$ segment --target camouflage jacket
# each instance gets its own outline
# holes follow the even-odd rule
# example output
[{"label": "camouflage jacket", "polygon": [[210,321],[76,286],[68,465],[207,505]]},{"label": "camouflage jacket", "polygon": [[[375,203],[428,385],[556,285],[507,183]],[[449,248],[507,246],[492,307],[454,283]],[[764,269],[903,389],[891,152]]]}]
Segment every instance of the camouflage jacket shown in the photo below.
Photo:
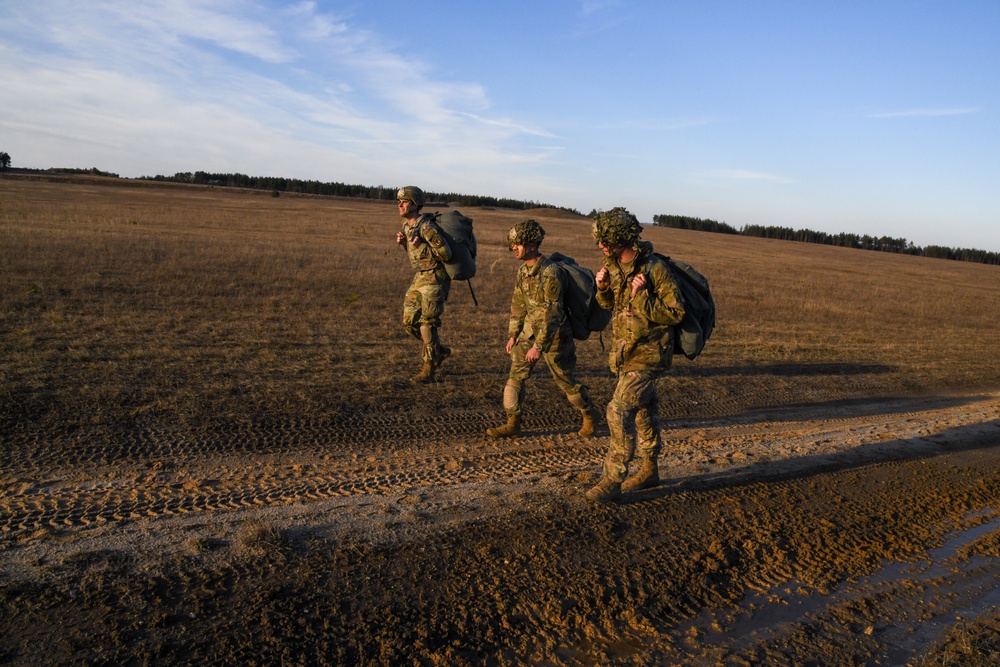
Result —
[{"label": "camouflage jacket", "polygon": [[524,337],[535,340],[533,345],[544,353],[548,353],[558,338],[572,338],[571,325],[567,317],[564,301],[564,292],[567,287],[565,271],[542,255],[533,267],[523,263],[518,270],[511,305],[511,312],[508,330],[510,337],[516,339]]},{"label": "camouflage jacket", "polygon": [[[609,258],[604,259],[609,272],[610,284],[607,289],[597,291],[597,300],[600,306],[612,312],[613,341],[609,361],[611,370],[616,373],[634,371],[664,371],[669,368],[672,359],[674,328],[683,319],[684,309],[679,291],[664,260],[653,253],[652,243],[639,241],[637,255],[631,263],[625,264]],[[631,281],[640,273],[646,273],[647,286],[632,297]]]},{"label": "camouflage jacket", "polygon": [[[404,219],[401,230],[406,239],[406,247],[412,267],[419,271],[423,271],[436,269],[440,263],[450,261],[452,254],[451,249],[431,215],[423,214],[412,222]],[[415,246],[412,241],[416,238],[420,238],[422,242]]]}]

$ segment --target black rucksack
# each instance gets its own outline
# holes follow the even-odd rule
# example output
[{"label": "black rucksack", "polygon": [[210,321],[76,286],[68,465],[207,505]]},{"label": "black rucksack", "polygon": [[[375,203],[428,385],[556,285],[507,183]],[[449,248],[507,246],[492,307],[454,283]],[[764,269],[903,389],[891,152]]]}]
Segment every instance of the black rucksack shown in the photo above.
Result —
[{"label": "black rucksack", "polygon": [[564,302],[573,331],[573,337],[578,340],[586,340],[592,332],[602,332],[610,322],[613,313],[600,307],[596,299],[596,285],[594,272],[578,263],[571,257],[555,252],[548,256],[549,260],[558,265],[568,277]]},{"label": "black rucksack", "polygon": [[701,353],[715,326],[716,309],[707,279],[688,263],[655,253],[659,257],[665,261],[678,288],[685,308],[685,314],[681,322],[676,326],[674,352],[682,354],[689,359],[693,360]]}]

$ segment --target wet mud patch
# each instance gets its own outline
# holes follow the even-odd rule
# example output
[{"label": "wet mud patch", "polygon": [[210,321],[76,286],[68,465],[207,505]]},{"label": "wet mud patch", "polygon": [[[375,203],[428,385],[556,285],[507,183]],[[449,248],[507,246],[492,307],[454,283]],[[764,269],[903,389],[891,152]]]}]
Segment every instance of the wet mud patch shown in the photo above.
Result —
[{"label": "wet mud patch", "polygon": [[[994,599],[1000,566],[992,553],[997,527],[999,449],[986,448],[769,482],[734,483],[705,489],[663,490],[635,502],[597,507],[568,492],[551,495],[524,493],[507,510],[402,541],[334,538],[305,530],[248,525],[210,551],[180,555],[88,553],[36,566],[33,577],[3,581],[0,632],[13,639],[6,658],[16,664],[58,664],[77,660],[115,664],[151,658],[160,663],[199,662],[234,664],[719,664],[847,664],[915,655],[943,637],[957,615],[967,617]],[[419,507],[433,501],[430,493],[409,495],[404,507]]]}]

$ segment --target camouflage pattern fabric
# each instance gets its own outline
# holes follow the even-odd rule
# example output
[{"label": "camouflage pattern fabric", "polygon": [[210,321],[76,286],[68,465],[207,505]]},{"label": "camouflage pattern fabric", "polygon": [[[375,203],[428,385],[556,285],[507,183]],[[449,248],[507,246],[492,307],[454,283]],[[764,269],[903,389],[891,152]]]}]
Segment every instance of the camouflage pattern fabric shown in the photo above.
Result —
[{"label": "camouflage pattern fabric", "polygon": [[567,317],[564,302],[566,278],[561,268],[542,255],[534,265],[521,264],[516,276],[508,330],[509,336],[517,341],[511,353],[511,368],[504,395],[504,407],[509,415],[520,414],[524,396],[524,385],[535,364],[527,362],[525,355],[531,347],[538,347],[555,382],[577,409],[584,411],[591,405],[587,389],[575,379],[577,358],[571,323]]},{"label": "camouflage pattern fabric", "polygon": [[[406,239],[406,247],[412,267],[418,271],[431,270],[442,263],[450,260],[452,256],[451,249],[431,215],[424,214],[412,222],[407,220],[402,223],[401,230]],[[413,241],[418,239],[419,243],[415,246]]]},{"label": "camouflage pattern fabric", "polygon": [[[587,387],[577,382],[574,375],[577,363],[575,343],[571,332],[560,332],[554,339],[549,351],[541,354],[555,383],[573,405],[582,412],[590,405]],[[519,341],[512,350],[510,371],[504,394],[504,406],[508,415],[521,415],[525,391],[525,383],[537,362],[533,363],[527,361],[524,356],[534,343],[529,339]]]},{"label": "camouflage pattern fabric", "polygon": [[397,200],[407,200],[411,202],[416,206],[418,210],[424,206],[426,199],[424,192],[418,186],[403,186],[397,192]]},{"label": "camouflage pattern fabric", "polygon": [[526,339],[533,339],[535,347],[544,353],[548,351],[555,336],[563,326],[567,328],[572,340],[572,330],[567,318],[564,302],[564,291],[566,287],[566,277],[563,271],[546,257],[542,255],[534,266],[521,265],[516,275],[508,329],[509,336],[516,339],[522,336]]},{"label": "camouflage pattern fabric", "polygon": [[592,227],[592,233],[595,241],[609,247],[616,246],[630,246],[637,242],[642,228],[637,218],[625,209],[621,207],[617,207],[611,210],[596,214]]},{"label": "camouflage pattern fabric", "polygon": [[[606,413],[610,434],[609,448],[604,465],[604,474],[613,481],[620,482],[626,478],[628,464],[636,454],[643,458],[657,456],[662,446],[657,420],[658,404],[656,381],[669,369],[672,360],[674,327],[683,317],[684,311],[679,292],[670,275],[665,261],[654,254],[652,244],[638,241],[635,246],[638,254],[630,264],[608,258],[604,261],[609,272],[610,286],[597,292],[598,304],[612,312],[613,341],[609,358],[610,369],[618,375],[618,383]],[[631,290],[632,279],[640,273],[646,274],[648,284],[633,297]]]},{"label": "camouflage pattern fabric", "polygon": [[516,224],[509,230],[507,238],[508,246],[534,244],[541,244],[544,238],[545,234],[544,230],[538,222],[532,219],[529,219]]},{"label": "camouflage pattern fabric", "polygon": [[[451,259],[451,249],[441,236],[440,232],[430,215],[422,215],[415,222],[404,221],[401,230],[407,240],[406,247],[411,264],[416,272],[404,299],[403,324],[406,331],[421,341],[420,325],[427,325],[436,329],[441,326],[441,316],[450,291],[451,280],[441,262]],[[419,243],[414,247],[413,239],[420,239]],[[429,362],[427,351],[423,359]]]},{"label": "camouflage pattern fabric", "polygon": [[450,291],[451,281],[443,267],[439,265],[436,268],[416,273],[405,295],[403,311],[403,325],[407,332],[419,340],[422,340],[420,330],[421,324],[437,328],[441,327],[441,316]]},{"label": "camouflage pattern fabric", "polygon": [[609,448],[604,462],[603,471],[605,476],[616,482],[622,482],[627,476],[628,463],[637,455],[641,458],[656,458],[663,447],[658,424],[658,399],[656,383],[662,373],[650,371],[630,371],[620,373],[614,394],[607,407],[606,416],[610,434]]},{"label": "camouflage pattern fabric", "polygon": [[[653,253],[652,243],[640,242],[636,245],[638,254],[631,264],[623,264],[609,258],[604,261],[609,272],[610,284],[608,289],[597,291],[597,300],[600,306],[612,312],[613,341],[609,358],[610,369],[616,373],[640,370],[662,372],[668,370],[672,361],[674,326],[683,319],[684,311],[679,291],[670,274],[666,262]],[[645,273],[648,281],[646,289],[641,290],[633,297],[631,291],[631,281],[640,273]]]}]

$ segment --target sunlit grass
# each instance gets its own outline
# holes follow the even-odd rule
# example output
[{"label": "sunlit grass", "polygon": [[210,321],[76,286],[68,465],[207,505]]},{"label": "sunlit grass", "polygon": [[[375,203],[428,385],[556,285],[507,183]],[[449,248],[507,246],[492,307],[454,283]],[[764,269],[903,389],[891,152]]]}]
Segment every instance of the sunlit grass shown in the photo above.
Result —
[{"label": "sunlit grass", "polygon": [[[503,242],[509,226],[530,215],[547,229],[543,252],[560,251],[595,269],[601,264],[587,220],[559,212],[471,209],[480,246],[475,305],[466,283],[453,284],[441,336],[454,350],[443,382],[427,390],[411,387],[407,380],[419,367],[419,346],[401,330],[402,297],[413,273],[394,238],[399,221],[393,204],[346,199],[281,196],[222,189],[17,180],[0,178],[0,424],[9,429],[109,426],[128,428],[143,421],[190,426],[245,420],[330,419],[359,413],[417,411],[429,390],[437,407],[497,411],[508,362],[503,352],[513,275],[518,266]],[[877,381],[883,393],[996,385],[1000,370],[995,313],[1000,312],[1000,268],[983,265],[651,227],[643,233],[661,252],[687,260],[709,277],[718,307],[718,329],[698,362],[676,361],[678,372],[705,392],[730,392],[750,370],[771,365],[835,364],[884,368]],[[613,382],[596,336],[579,346],[580,370],[599,401],[608,399]],[[852,391],[834,377],[809,377],[810,389],[844,397]]]}]

